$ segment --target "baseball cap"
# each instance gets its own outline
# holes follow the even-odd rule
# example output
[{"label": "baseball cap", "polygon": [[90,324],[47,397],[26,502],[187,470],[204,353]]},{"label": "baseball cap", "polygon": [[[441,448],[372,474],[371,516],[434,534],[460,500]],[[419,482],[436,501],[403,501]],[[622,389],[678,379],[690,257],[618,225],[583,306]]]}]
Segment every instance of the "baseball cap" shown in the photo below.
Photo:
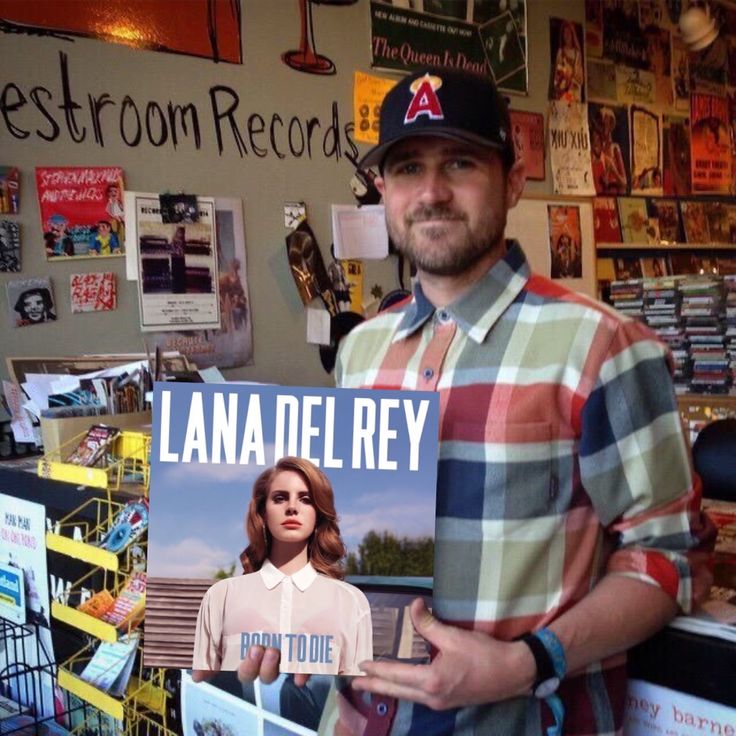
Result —
[{"label": "baseball cap", "polygon": [[366,154],[360,163],[361,168],[377,165],[381,167],[389,148],[405,138],[416,136],[437,136],[497,149],[501,152],[506,163],[513,163],[515,155],[510,132],[509,116],[506,104],[490,78],[461,70],[429,67],[414,73],[402,79],[387,93],[381,106],[379,130],[379,143]]}]

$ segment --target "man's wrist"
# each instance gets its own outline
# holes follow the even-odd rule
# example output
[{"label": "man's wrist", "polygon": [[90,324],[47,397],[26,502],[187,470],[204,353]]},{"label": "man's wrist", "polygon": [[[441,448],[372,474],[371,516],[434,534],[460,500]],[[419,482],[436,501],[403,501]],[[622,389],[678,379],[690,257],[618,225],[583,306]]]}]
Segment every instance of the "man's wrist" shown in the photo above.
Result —
[{"label": "man's wrist", "polygon": [[537,676],[537,669],[536,662],[528,646],[522,641],[515,641],[508,644],[511,648],[510,653],[510,667],[509,671],[517,674],[516,678],[518,685],[517,691],[513,694],[517,696],[524,695],[528,695],[531,691]]}]

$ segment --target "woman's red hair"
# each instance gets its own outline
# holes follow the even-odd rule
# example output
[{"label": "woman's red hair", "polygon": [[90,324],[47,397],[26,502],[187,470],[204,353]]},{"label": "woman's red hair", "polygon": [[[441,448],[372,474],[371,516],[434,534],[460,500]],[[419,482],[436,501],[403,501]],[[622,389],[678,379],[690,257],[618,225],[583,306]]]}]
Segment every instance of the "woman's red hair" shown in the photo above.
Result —
[{"label": "woman's red hair", "polygon": [[317,519],[315,529],[308,542],[308,556],[310,562],[316,571],[329,577],[341,579],[344,573],[340,562],[346,553],[340,534],[334,502],[333,489],[327,476],[312,463],[300,457],[287,456],[280,459],[275,466],[264,471],[255,481],[246,519],[246,528],[249,544],[240,556],[241,563],[246,574],[259,570],[268,556],[268,546],[266,539],[269,535],[265,522],[265,507],[272,480],[276,474],[282,471],[292,471],[298,473],[304,480],[312,498],[312,502],[317,512]]}]

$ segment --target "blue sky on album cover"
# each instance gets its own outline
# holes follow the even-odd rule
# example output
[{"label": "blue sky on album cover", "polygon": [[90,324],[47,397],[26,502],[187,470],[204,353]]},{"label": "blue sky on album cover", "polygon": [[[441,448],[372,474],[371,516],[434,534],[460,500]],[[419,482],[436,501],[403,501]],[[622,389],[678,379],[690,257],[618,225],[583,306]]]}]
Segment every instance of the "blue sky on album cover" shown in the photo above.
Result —
[{"label": "blue sky on album cover", "polygon": [[[302,431],[306,402],[311,404],[309,457],[316,458],[333,485],[341,533],[349,550],[354,551],[368,531],[388,531],[397,536],[434,536],[439,401],[437,394],[427,392],[330,389],[230,383],[220,384],[158,383],[155,388],[151,474],[148,573],[155,577],[211,578],[215,571],[235,563],[239,574],[238,556],[247,544],[244,522],[255,478],[273,464],[277,400],[291,405],[282,415],[288,419],[282,433],[288,442],[289,432],[296,430],[297,448],[308,431]],[[362,424],[376,430],[369,442],[373,448],[375,465],[379,457],[378,437],[381,433],[381,409],[385,415],[386,457],[397,464],[397,470],[366,469],[366,443],[353,441],[353,421],[358,399],[375,407],[375,424],[369,423],[370,405],[358,412]],[[234,464],[226,464],[223,450],[220,464],[211,463],[214,395],[227,410],[236,449]],[[239,464],[248,413],[262,430],[265,464],[257,465],[251,452],[248,464]],[[197,450],[192,453],[191,462],[181,462],[189,423],[205,428],[207,462],[200,462]],[[408,425],[414,421],[414,445],[418,452],[418,470],[409,470],[411,453]],[[332,454],[325,446],[325,427],[329,413],[335,418]],[[324,467],[325,454],[343,460],[343,468]],[[201,400],[204,422],[194,423],[192,407]],[[358,469],[352,469],[354,444],[361,450]],[[252,393],[258,394],[259,422],[250,402]],[[161,461],[167,452],[179,457],[178,463]],[[168,434],[161,421],[162,412],[168,414]]]}]

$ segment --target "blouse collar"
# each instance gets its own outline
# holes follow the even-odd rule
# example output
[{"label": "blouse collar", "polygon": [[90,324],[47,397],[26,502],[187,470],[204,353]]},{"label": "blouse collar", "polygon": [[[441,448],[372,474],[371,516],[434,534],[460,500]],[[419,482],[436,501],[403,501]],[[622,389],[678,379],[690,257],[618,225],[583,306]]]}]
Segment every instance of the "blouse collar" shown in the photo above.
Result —
[{"label": "blouse collar", "polygon": [[[282,582],[287,576],[272,564],[267,558],[260,569],[259,572],[266,588],[270,590],[274,588]],[[308,561],[305,566],[290,576],[291,580],[298,589],[302,592],[308,589],[317,577],[318,574]]]}]

